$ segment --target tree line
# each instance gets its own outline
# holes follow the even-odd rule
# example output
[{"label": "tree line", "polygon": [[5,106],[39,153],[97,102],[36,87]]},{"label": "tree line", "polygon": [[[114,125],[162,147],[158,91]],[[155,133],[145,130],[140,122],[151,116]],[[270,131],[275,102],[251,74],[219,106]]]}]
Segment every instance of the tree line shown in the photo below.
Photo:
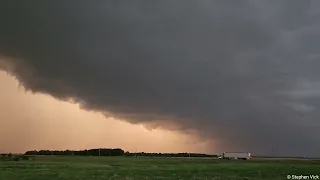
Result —
[{"label": "tree line", "polygon": [[77,150],[78,151],[70,150],[59,151],[55,150],[41,150],[37,151],[37,150],[32,151],[28,151],[24,154],[27,155],[57,155],[76,156],[126,156],[153,157],[216,157],[216,155],[211,155],[199,153],[155,153],[137,152],[133,152],[125,151],[119,148],[114,149],[110,149],[100,148],[101,149]]},{"label": "tree line", "polygon": [[37,150],[32,151],[28,151],[24,154],[27,155],[69,155],[88,156],[122,156],[126,153],[121,149],[117,148],[118,149],[106,149],[100,148],[102,149],[77,150],[79,151],[67,150],[63,151],[51,150],[43,150],[35,151]]}]

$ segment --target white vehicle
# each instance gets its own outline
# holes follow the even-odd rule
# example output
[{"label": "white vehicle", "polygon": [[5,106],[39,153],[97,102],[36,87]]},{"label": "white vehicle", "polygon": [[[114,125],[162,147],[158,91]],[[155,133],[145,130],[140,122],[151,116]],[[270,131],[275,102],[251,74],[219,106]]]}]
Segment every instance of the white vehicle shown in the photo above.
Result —
[{"label": "white vehicle", "polygon": [[251,157],[251,153],[247,152],[225,152],[219,157],[217,158],[222,159],[241,159],[245,160],[253,158]]}]

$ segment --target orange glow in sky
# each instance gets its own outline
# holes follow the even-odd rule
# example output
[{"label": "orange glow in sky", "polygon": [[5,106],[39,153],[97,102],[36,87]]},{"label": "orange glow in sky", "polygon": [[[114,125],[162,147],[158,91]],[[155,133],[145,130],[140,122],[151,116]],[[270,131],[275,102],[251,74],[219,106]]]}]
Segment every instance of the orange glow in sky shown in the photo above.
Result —
[{"label": "orange glow in sky", "polygon": [[196,140],[193,136],[158,129],[150,131],[146,129],[141,125],[131,124],[111,118],[106,118],[99,113],[95,112],[90,112],[80,109],[78,104],[74,104],[57,100],[48,95],[42,94],[34,94],[30,92],[26,92],[19,84],[17,80],[3,71],[0,71],[0,80],[1,84],[0,93],[0,152],[24,152],[28,150],[53,149],[62,150],[70,149],[71,150],[97,148],[121,148],[129,151],[160,152],[207,152],[207,145]]}]

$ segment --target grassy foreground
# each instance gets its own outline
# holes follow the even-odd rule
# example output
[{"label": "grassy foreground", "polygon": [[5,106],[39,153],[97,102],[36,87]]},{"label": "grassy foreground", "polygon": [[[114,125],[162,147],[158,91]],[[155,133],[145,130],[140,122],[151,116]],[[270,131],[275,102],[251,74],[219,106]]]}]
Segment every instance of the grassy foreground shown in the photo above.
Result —
[{"label": "grassy foreground", "polygon": [[172,180],[187,179],[212,180],[239,179],[258,180],[263,179],[282,180],[287,179],[287,175],[320,175],[320,162],[313,160],[284,159],[274,160],[257,159],[245,161],[241,160],[223,160],[199,158],[176,158],[120,157],[95,157],[65,156],[38,156],[28,161],[0,161],[0,180],[99,180],[152,180],[165,179]]}]

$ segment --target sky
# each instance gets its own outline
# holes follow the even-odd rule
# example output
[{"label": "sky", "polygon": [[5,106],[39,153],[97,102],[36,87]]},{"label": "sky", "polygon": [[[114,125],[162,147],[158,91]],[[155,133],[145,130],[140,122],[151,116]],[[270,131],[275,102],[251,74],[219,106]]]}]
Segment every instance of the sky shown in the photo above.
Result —
[{"label": "sky", "polygon": [[39,93],[26,92],[16,79],[3,71],[0,71],[0,83],[6,85],[1,88],[0,95],[0,120],[1,124],[0,129],[0,153],[11,152],[23,153],[29,150],[39,150],[43,149],[58,150],[81,150],[93,148],[121,148],[126,151],[135,152],[193,152],[210,153],[210,149],[205,141],[198,141],[197,137],[191,136],[187,134],[156,129],[151,131],[138,124],[134,125],[111,117],[107,118],[97,112],[90,112],[80,109],[78,104],[56,100],[52,97],[45,94]]},{"label": "sky", "polygon": [[[132,130],[134,139],[145,138],[145,143],[141,143],[141,148],[147,151],[166,147],[166,151],[176,150],[187,151],[191,150],[211,152],[236,151],[249,151],[254,154],[300,156],[320,156],[320,143],[318,139],[320,126],[319,115],[320,79],[319,67],[320,27],[320,2],[316,0],[281,0],[244,0],[240,1],[230,0],[203,1],[183,0],[171,1],[167,0],[152,2],[145,0],[124,0],[96,2],[81,1],[13,1],[5,0],[0,3],[0,69],[7,73],[1,74],[1,87],[8,87],[10,83],[19,83],[23,90],[17,91],[16,85],[10,90],[4,89],[1,94],[6,101],[2,102],[1,115],[9,118],[1,118],[1,123],[7,124],[5,135],[15,132],[12,136],[22,142],[28,135],[33,147],[49,147],[46,140],[35,141],[33,137],[47,137],[51,139],[59,134],[69,135],[70,139],[58,138],[52,146],[59,147],[88,147],[101,145],[103,140],[99,133],[109,137],[108,133],[121,136],[124,140],[112,141],[105,145],[133,148],[132,140],[125,139],[123,135]],[[26,124],[27,129],[19,130],[12,128],[11,122]],[[25,110],[22,105],[25,98],[31,98],[27,107],[34,110]],[[18,150],[27,147],[23,144],[9,147]],[[175,143],[174,139],[184,139],[192,142]],[[74,140],[80,136],[86,145]],[[193,142],[202,145],[192,147]],[[161,140],[155,141],[158,137],[166,137]],[[79,133],[86,132],[87,137]]]}]

